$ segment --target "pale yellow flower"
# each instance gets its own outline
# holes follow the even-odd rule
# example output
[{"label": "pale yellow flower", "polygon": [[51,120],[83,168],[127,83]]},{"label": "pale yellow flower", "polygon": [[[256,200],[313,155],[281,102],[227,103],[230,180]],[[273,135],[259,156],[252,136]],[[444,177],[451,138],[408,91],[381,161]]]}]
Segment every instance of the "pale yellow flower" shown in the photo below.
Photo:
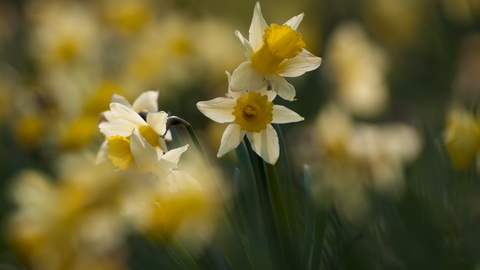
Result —
[{"label": "pale yellow flower", "polygon": [[[237,147],[246,135],[251,144],[254,151],[268,163],[275,164],[279,156],[279,144],[277,134],[271,123],[288,123],[302,121],[303,117],[281,105],[274,105],[272,101],[276,96],[275,92],[267,90],[267,85],[256,92],[248,91],[233,92],[229,86],[228,92],[230,97],[220,97],[212,100],[197,103],[197,108],[206,116],[212,120],[219,123],[230,123],[223,135],[217,157],[220,157]],[[230,83],[230,74],[227,72],[228,77]]]},{"label": "pale yellow flower", "polygon": [[297,77],[307,72],[318,68],[322,60],[304,49],[305,45],[300,34],[296,30],[304,17],[303,13],[290,19],[281,26],[275,24],[267,25],[261,13],[260,5],[258,1],[255,7],[252,21],[249,32],[249,40],[244,39],[240,32],[236,31],[237,36],[243,44],[247,61],[242,63],[232,74],[232,78],[231,87],[233,91],[255,91],[263,87],[265,83],[271,85],[273,90],[281,97],[287,100],[293,100],[295,96],[295,90],[293,86],[286,81],[283,77]]}]

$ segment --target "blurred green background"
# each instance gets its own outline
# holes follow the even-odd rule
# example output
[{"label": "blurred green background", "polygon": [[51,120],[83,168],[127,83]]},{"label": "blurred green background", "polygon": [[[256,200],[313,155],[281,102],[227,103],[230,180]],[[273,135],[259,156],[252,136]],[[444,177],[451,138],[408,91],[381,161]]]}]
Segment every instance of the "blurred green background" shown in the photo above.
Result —
[{"label": "blurred green background", "polygon": [[[282,24],[290,18],[303,12],[305,17],[299,29],[308,50],[323,59],[321,67],[298,78],[287,79],[297,90],[296,101],[275,100],[304,116],[305,122],[282,125],[294,174],[300,176],[304,163],[311,166],[316,200],[319,207],[334,209],[340,225],[327,228],[327,258],[321,269],[477,269],[480,264],[480,192],[478,172],[475,163],[460,171],[452,166],[444,142],[445,118],[450,107],[460,105],[472,111],[478,106],[480,92],[480,0],[324,0],[270,1],[261,1],[263,15],[268,23]],[[74,157],[93,163],[103,137],[98,131],[99,114],[108,109],[112,90],[132,101],[146,90],[160,90],[159,109],[188,120],[197,131],[214,167],[230,176],[237,162],[233,152],[220,159],[215,158],[225,125],[214,123],[197,111],[196,103],[225,95],[228,86],[225,70],[231,73],[245,58],[242,46],[234,34],[237,29],[247,38],[255,1],[180,0],[174,1],[132,0],[31,0],[13,1],[1,0],[0,5],[0,160],[1,223],[5,237],[0,240],[0,269],[22,269],[6,240],[8,217],[17,210],[10,196],[10,189],[18,174],[25,169],[35,169],[57,179],[64,160]],[[300,180],[294,187],[297,194],[302,192]],[[301,210],[304,205],[301,198],[296,206]]]}]

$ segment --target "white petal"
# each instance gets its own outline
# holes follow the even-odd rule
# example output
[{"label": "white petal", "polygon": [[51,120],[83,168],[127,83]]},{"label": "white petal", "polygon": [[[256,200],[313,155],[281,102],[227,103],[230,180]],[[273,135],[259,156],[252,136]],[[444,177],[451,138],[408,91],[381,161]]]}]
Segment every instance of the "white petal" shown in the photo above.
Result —
[{"label": "white petal", "polygon": [[139,114],[126,106],[122,104],[118,103],[111,103],[110,106],[111,111],[118,117],[122,118],[134,124],[138,127],[144,126],[147,125],[147,124]]},{"label": "white petal", "polygon": [[297,30],[297,29],[304,17],[304,13],[302,13],[298,15],[293,17],[284,24],[291,26],[292,30]]},{"label": "white petal", "polygon": [[133,104],[133,109],[135,112],[139,112],[143,110],[147,110],[149,112],[158,112],[158,101],[159,91],[148,91],[143,93],[137,98]]},{"label": "white petal", "polygon": [[102,144],[99,151],[97,155],[95,164],[100,164],[104,162],[108,161],[108,151],[109,147],[107,143],[108,143],[108,140],[105,140]]},{"label": "white petal", "polygon": [[238,30],[235,33],[238,38],[239,38],[243,45],[246,58],[250,61],[251,57],[251,56],[254,52],[252,47],[250,43],[244,38]]},{"label": "white petal", "polygon": [[265,74],[265,78],[269,81],[274,91],[281,97],[286,100],[293,101],[296,93],[295,92],[295,88],[282,77],[276,74]]},{"label": "white petal", "polygon": [[246,90],[253,91],[257,90],[261,88],[265,85],[264,75],[252,66],[250,62],[246,61],[239,65],[234,71],[231,78],[230,86],[232,91],[244,91]]},{"label": "white petal", "polygon": [[158,135],[162,136],[165,134],[166,130],[166,125],[168,117],[167,113],[163,111],[159,111],[161,112],[153,113],[148,113],[147,116],[147,123]]},{"label": "white petal", "polygon": [[228,83],[228,94],[235,100],[236,100],[241,97],[243,97],[246,93],[247,95],[247,91],[232,91],[231,88],[231,74],[227,71],[225,71],[227,75]]},{"label": "white petal", "polygon": [[235,118],[232,114],[234,110],[234,106],[236,105],[236,101],[230,98],[219,97],[209,101],[203,101],[197,103],[197,108],[206,116],[212,120],[216,122],[221,123],[233,122]]},{"label": "white petal", "polygon": [[200,184],[193,178],[187,173],[183,171],[172,171],[167,177],[167,181],[169,184],[168,191],[172,193],[177,192],[182,190],[193,189],[202,190],[202,188]]},{"label": "white petal", "polygon": [[260,133],[252,132],[247,132],[247,136],[252,146],[252,149],[266,162],[270,164],[274,165],[278,159],[279,155],[279,147],[278,136],[272,125],[268,124],[266,129],[262,130]]},{"label": "white petal", "polygon": [[249,31],[249,41],[254,51],[257,51],[262,47],[263,43],[263,39],[264,31],[268,26],[263,17],[261,12],[261,8],[259,2],[257,2],[254,9],[254,12],[251,25]]},{"label": "white petal", "polygon": [[171,171],[177,164],[182,154],[188,149],[189,145],[188,144],[186,145],[169,151],[159,160],[158,165],[161,169],[167,172]]},{"label": "white petal", "polygon": [[122,96],[117,94],[118,93],[112,92],[111,102],[114,103],[119,103],[124,105],[130,108],[132,107],[130,103]]},{"label": "white petal", "polygon": [[101,113],[106,120],[110,122],[111,121],[113,121],[117,119],[121,119],[115,115],[112,111],[108,110],[109,111],[105,111]]},{"label": "white petal", "polygon": [[121,136],[126,137],[130,136],[133,130],[134,129],[138,127],[134,124],[122,118],[109,122],[106,122],[99,124],[100,132],[104,134],[107,139],[111,137],[112,136],[120,135]]},{"label": "white petal", "polygon": [[157,164],[158,159],[156,151],[154,147],[153,147],[143,138],[138,129],[134,129],[131,135],[130,141],[130,145],[131,151],[133,155],[138,166],[142,166],[146,164],[151,165]]},{"label": "white petal", "polygon": [[273,101],[277,95],[278,94],[274,91],[272,90],[267,90],[268,88],[268,83],[267,85],[256,92],[260,93],[262,95],[267,95],[268,99],[268,101]]},{"label": "white petal", "polygon": [[160,151],[157,151],[158,156],[161,157],[163,156],[163,152],[167,152],[168,150],[168,148],[167,148],[165,140],[161,137],[159,137],[158,140],[159,147],[157,148],[161,149],[161,153],[159,154],[158,152]]},{"label": "white petal", "polygon": [[273,112],[273,118],[272,123],[278,123],[280,124],[285,123],[289,123],[302,121],[305,119],[299,115],[295,112],[283,106],[279,105],[275,105],[274,104],[272,114]]},{"label": "white petal", "polygon": [[217,157],[220,157],[234,149],[240,144],[244,137],[246,132],[245,130],[242,130],[240,125],[233,123],[226,128],[221,140],[221,145],[218,152]]},{"label": "white petal", "polygon": [[303,50],[300,54],[295,57],[288,59],[284,60],[279,66],[277,72],[280,76],[287,77],[297,77],[305,73],[305,72],[314,70],[319,67],[323,59],[312,54],[306,50]]}]

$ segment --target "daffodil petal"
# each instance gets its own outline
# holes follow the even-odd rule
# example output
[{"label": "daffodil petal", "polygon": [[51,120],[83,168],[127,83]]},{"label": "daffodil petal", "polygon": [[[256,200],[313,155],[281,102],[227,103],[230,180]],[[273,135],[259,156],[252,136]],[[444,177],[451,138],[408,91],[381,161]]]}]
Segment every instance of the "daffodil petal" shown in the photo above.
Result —
[{"label": "daffodil petal", "polygon": [[142,166],[146,164],[150,165],[157,164],[158,159],[156,151],[154,147],[152,146],[143,138],[138,129],[134,129],[131,135],[130,141],[130,145],[131,151],[135,159],[135,161],[138,166]]},{"label": "daffodil petal", "polygon": [[304,17],[304,13],[302,13],[298,15],[293,17],[286,22],[285,23],[285,24],[291,26],[289,27],[293,28],[291,29],[296,31],[297,29]]},{"label": "daffodil petal", "polygon": [[96,158],[95,164],[100,164],[105,162],[108,161],[108,149],[109,147],[107,143],[108,143],[108,140],[105,140],[102,144]]},{"label": "daffodil petal", "polygon": [[232,91],[231,88],[231,74],[227,71],[224,72],[227,74],[228,84],[228,94],[235,100],[244,96],[247,92],[248,91]]},{"label": "daffodil petal", "polygon": [[177,164],[182,154],[188,149],[189,145],[185,145],[185,146],[170,150],[159,160],[158,165],[163,171],[168,172],[172,170]]},{"label": "daffodil petal", "polygon": [[106,120],[110,122],[111,121],[113,121],[120,118],[116,116],[112,111],[108,110],[109,111],[105,111],[101,113],[101,114]]},{"label": "daffodil petal", "polygon": [[246,132],[245,130],[242,130],[240,125],[233,123],[228,126],[223,134],[221,141],[221,144],[219,150],[216,157],[220,157],[234,149],[240,144],[244,137]]},{"label": "daffodil petal", "polygon": [[257,2],[254,9],[254,12],[251,24],[249,31],[249,41],[254,51],[258,50],[262,47],[263,43],[263,39],[264,31],[268,26],[264,19],[262,14],[261,12],[261,8],[259,2]]},{"label": "daffodil petal", "polygon": [[207,117],[216,122],[221,123],[233,122],[236,117],[232,115],[233,109],[236,104],[235,100],[228,98],[220,97],[209,101],[203,101],[197,103],[197,108]]},{"label": "daffodil petal", "polygon": [[266,95],[268,97],[268,101],[273,101],[277,95],[277,93],[276,92],[272,90],[268,90],[268,85],[267,85],[256,92],[260,93],[262,95]]},{"label": "daffodil petal", "polygon": [[132,107],[130,103],[122,96],[117,94],[118,93],[112,92],[111,101],[113,103],[119,103],[124,105],[130,108]]},{"label": "daffodil petal", "polygon": [[174,193],[183,190],[193,189],[202,190],[202,188],[200,184],[193,178],[187,173],[183,171],[178,171],[176,170],[167,175],[167,181],[169,185],[168,190],[169,192]]},{"label": "daffodil petal", "polygon": [[158,112],[158,101],[159,91],[149,91],[142,93],[134,102],[132,107],[135,112],[139,112],[143,110],[145,110],[151,113]]},{"label": "daffodil petal", "polygon": [[272,86],[273,90],[281,97],[286,100],[293,101],[296,93],[295,88],[282,77],[276,74],[265,74],[265,78],[269,81]]},{"label": "daffodil petal", "polygon": [[138,127],[144,126],[147,125],[147,124],[140,115],[130,108],[122,104],[118,103],[111,103],[110,106],[111,111],[118,117],[122,118],[134,124]]},{"label": "daffodil petal", "polygon": [[148,113],[147,116],[147,123],[158,135],[162,136],[165,134],[166,130],[166,125],[168,118],[168,114],[163,111],[159,111],[161,112],[152,113]]},{"label": "daffodil petal", "polygon": [[160,151],[157,151],[158,157],[162,157],[163,156],[163,152],[168,152],[168,148],[167,148],[165,140],[161,137],[158,138],[159,150],[160,148],[162,152],[163,151],[160,155],[158,152]]},{"label": "daffodil petal", "polygon": [[261,88],[265,85],[264,75],[252,66],[250,62],[246,61],[239,65],[234,71],[231,78],[230,86],[232,91],[243,91],[247,90],[249,91],[253,91],[257,90]]},{"label": "daffodil petal", "polygon": [[237,37],[238,37],[242,44],[244,48],[245,55],[248,60],[250,60],[251,56],[254,52],[252,47],[250,43],[244,38],[238,30],[235,33]]},{"label": "daffodil petal", "polygon": [[304,74],[305,72],[314,70],[319,67],[322,62],[322,58],[316,56],[304,49],[300,54],[295,57],[285,60],[279,65],[279,69],[277,71],[278,74],[283,77],[297,77]]},{"label": "daffodil petal", "polygon": [[128,137],[137,126],[134,124],[122,118],[121,118],[114,120],[114,121],[101,123],[99,126],[100,132],[105,135],[106,138],[111,138],[109,137],[119,135],[123,137]]},{"label": "daffodil petal", "polygon": [[279,124],[297,122],[302,121],[305,119],[295,112],[283,106],[279,105],[275,105],[274,104],[272,114],[273,112],[273,118],[272,123],[277,123]]},{"label": "daffodil petal", "polygon": [[270,164],[274,165],[278,159],[279,155],[279,145],[278,136],[272,125],[268,124],[267,128],[258,133],[254,132],[247,132],[247,136],[252,146],[252,149],[266,162]]}]

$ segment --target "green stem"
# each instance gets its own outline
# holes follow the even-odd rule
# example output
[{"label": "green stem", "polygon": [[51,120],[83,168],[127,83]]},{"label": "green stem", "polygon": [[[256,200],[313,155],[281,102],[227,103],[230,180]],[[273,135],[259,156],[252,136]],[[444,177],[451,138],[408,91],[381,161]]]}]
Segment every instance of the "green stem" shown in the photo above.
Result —
[{"label": "green stem", "polygon": [[[184,126],[188,133],[191,139],[200,155],[205,167],[208,169],[211,176],[214,180],[216,185],[216,193],[221,197],[220,204],[220,208],[223,216],[227,224],[231,229],[231,230],[234,235],[238,247],[242,250],[242,254],[244,257],[244,262],[248,262],[248,257],[243,246],[239,231],[234,221],[233,216],[231,212],[226,203],[226,199],[222,191],[219,183],[214,174],[209,162],[203,149],[199,141],[191,124],[181,118],[174,116],[170,116],[167,121],[167,130],[173,125],[180,125]],[[251,267],[249,264],[248,266],[250,269]]]},{"label": "green stem", "polygon": [[268,189],[275,219],[281,246],[283,257],[287,265],[288,269],[295,269],[298,265],[298,260],[296,257],[296,251],[292,252],[295,248],[293,245],[293,241],[291,233],[291,229],[289,223],[280,187],[276,173],[275,167],[272,165],[264,162],[264,166],[266,170]]},{"label": "green stem", "polygon": [[[282,132],[278,124],[273,124],[273,126],[276,131],[278,135],[280,148],[280,154],[284,170],[284,194],[286,197],[286,208],[290,226],[291,230],[292,239],[299,239],[298,234],[296,219],[295,202],[294,198],[291,174],[286,147]],[[291,244],[294,244],[294,250],[297,251],[301,245],[295,241]],[[296,256],[300,257],[300,253],[298,251]]]}]

